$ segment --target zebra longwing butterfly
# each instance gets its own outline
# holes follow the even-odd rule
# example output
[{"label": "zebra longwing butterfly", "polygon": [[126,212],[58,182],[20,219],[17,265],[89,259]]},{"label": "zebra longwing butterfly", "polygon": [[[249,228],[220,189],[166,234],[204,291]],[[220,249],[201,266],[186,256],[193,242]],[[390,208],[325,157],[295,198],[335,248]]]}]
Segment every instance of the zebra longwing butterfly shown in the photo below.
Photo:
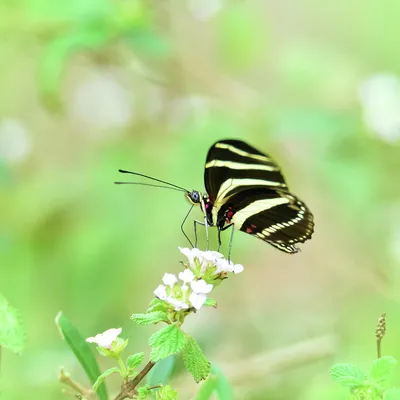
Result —
[{"label": "zebra longwing butterfly", "polygon": [[[230,227],[237,229],[259,238],[280,250],[289,253],[296,253],[300,250],[295,244],[310,239],[314,229],[313,216],[305,204],[290,192],[279,167],[272,158],[244,142],[239,140],[223,140],[215,143],[210,149],[206,159],[204,180],[207,194],[203,195],[196,190],[191,191],[169,183],[137,173],[132,174],[145,177],[170,186],[170,188],[184,192],[186,196],[193,205],[199,205],[205,217],[205,224],[217,227],[220,241],[220,232]],[[133,173],[128,171],[120,170],[120,172]]]}]

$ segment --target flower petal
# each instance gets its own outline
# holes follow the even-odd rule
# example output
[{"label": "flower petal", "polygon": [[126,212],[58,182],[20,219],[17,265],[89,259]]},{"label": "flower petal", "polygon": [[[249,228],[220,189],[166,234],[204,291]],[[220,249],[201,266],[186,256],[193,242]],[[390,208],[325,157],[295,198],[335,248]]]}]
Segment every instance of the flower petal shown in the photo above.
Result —
[{"label": "flower petal", "polygon": [[193,272],[189,269],[185,269],[185,271],[179,273],[179,279],[181,279],[184,283],[188,283],[193,281],[194,277],[194,276]]},{"label": "flower petal", "polygon": [[154,291],[155,296],[161,300],[166,300],[167,296],[166,287],[164,285],[160,284]]},{"label": "flower petal", "polygon": [[162,279],[163,283],[168,286],[172,287],[176,282],[177,284],[178,279],[177,279],[176,275],[167,273],[165,273]]},{"label": "flower petal", "polygon": [[189,300],[194,308],[198,309],[196,310],[200,309],[206,300],[207,296],[204,294],[198,294],[193,292],[189,297]]},{"label": "flower petal", "polygon": [[198,294],[205,294],[210,293],[213,287],[213,285],[211,284],[207,284],[202,278],[201,280],[193,281],[191,283],[191,287],[194,292]]}]

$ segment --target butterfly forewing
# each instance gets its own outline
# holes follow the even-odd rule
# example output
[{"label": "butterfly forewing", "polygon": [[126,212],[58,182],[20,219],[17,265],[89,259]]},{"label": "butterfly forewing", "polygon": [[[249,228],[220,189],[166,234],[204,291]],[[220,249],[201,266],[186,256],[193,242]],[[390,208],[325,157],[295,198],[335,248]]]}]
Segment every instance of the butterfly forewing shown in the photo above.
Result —
[{"label": "butterfly forewing", "polygon": [[313,232],[313,216],[303,202],[290,193],[279,167],[269,156],[241,141],[235,140],[226,140],[215,143],[211,148],[207,156],[205,172],[205,185],[212,204],[212,222],[220,228],[226,223],[233,223],[235,228],[264,240],[280,250],[290,253],[300,251],[294,243],[303,242],[310,238]]}]

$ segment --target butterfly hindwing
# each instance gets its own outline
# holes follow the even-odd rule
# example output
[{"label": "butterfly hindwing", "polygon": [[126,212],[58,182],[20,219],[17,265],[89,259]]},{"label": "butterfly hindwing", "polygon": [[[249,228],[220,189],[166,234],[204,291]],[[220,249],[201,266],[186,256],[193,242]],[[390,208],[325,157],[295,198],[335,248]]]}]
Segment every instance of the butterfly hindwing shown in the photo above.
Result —
[{"label": "butterfly hindwing", "polygon": [[237,140],[224,140],[214,144],[208,152],[205,169],[205,185],[212,206],[211,217],[212,223],[222,229],[226,223],[233,223],[235,228],[259,238],[287,253],[295,253],[299,251],[295,244],[310,239],[312,234],[314,226],[312,214],[303,202],[290,193],[279,167],[272,158],[244,142]]}]

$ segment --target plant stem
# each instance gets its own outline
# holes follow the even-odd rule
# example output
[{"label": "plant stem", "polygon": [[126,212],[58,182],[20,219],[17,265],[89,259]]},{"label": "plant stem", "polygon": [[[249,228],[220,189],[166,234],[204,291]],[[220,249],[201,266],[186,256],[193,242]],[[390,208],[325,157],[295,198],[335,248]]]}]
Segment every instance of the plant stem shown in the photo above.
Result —
[{"label": "plant stem", "polygon": [[93,391],[84,387],[78,383],[72,380],[69,375],[65,373],[63,369],[60,370],[60,375],[58,379],[60,383],[62,383],[68,386],[81,395],[85,398],[92,398],[93,394]]},{"label": "plant stem", "polygon": [[123,376],[124,378],[124,380],[126,380],[128,376],[128,372],[126,367],[121,357],[119,355],[118,360],[118,362]]},{"label": "plant stem", "polygon": [[381,339],[377,339],[377,357],[378,359],[381,358]]},{"label": "plant stem", "polygon": [[132,397],[136,392],[135,388],[143,379],[154,366],[156,364],[150,360],[146,365],[139,373],[134,379],[122,385],[121,392],[116,396],[114,400],[122,400],[126,398],[132,398]]}]

